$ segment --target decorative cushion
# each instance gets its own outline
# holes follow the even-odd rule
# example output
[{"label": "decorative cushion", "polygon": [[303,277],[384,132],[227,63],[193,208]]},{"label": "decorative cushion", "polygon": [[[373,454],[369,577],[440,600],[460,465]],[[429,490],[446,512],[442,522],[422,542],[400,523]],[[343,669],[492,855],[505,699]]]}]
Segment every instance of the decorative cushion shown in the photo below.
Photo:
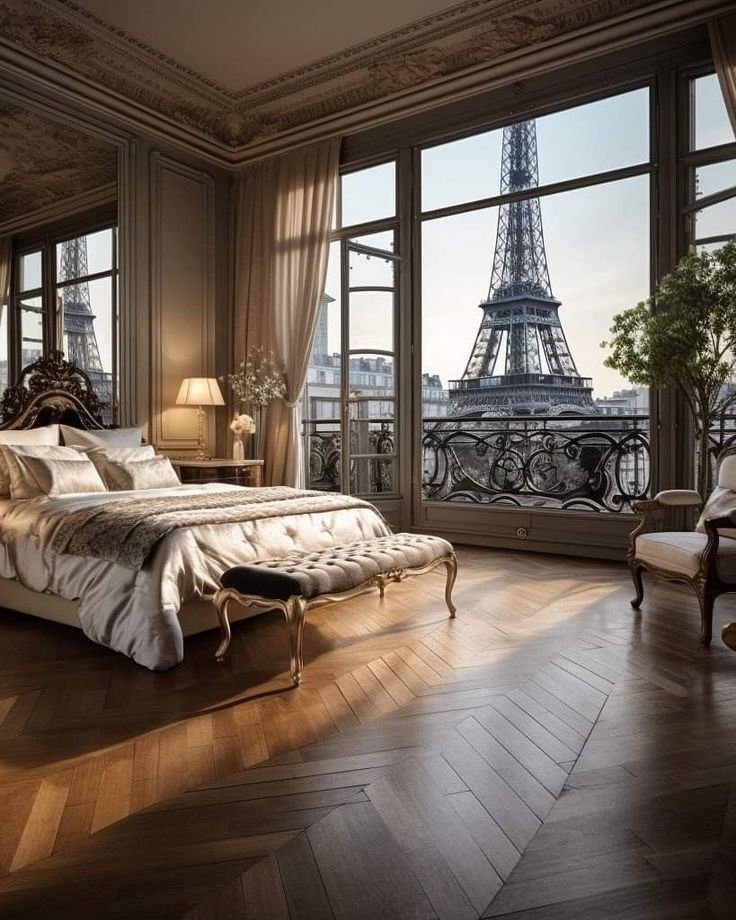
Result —
[{"label": "decorative cushion", "polygon": [[243,594],[283,600],[296,595],[308,598],[345,591],[355,587],[370,578],[400,568],[418,568],[451,554],[453,550],[452,545],[442,538],[426,535],[401,533],[311,552],[296,552],[279,559],[256,561],[249,565],[232,567],[222,575],[220,582],[223,588],[231,588]]},{"label": "decorative cushion", "polygon": [[[701,557],[707,543],[707,535],[696,532],[668,532],[646,534],[638,537],[636,541],[636,558],[669,572],[686,575],[692,577],[697,573]],[[716,567],[719,578],[726,583],[736,583],[736,539],[721,536],[716,562]]]},{"label": "decorative cushion", "polygon": [[116,448],[131,448],[141,446],[142,437],[140,428],[128,428],[89,430],[79,429],[62,424],[60,427],[63,444],[83,449],[93,447]]},{"label": "decorative cushion", "polygon": [[[722,486],[718,484],[706,502],[695,529],[699,533],[705,534],[705,520],[725,517],[736,511],[736,492]],[[719,535],[731,538],[736,538],[736,528],[719,528]],[[726,459],[736,461],[736,458],[730,457]]]},{"label": "decorative cushion", "polygon": [[84,464],[95,469],[88,458],[74,449],[60,446],[46,445],[19,445],[1,444],[0,449],[10,475],[10,494],[13,499],[22,500],[30,499],[46,494],[44,486],[40,484],[28,463],[28,459],[55,460],[65,460],[69,462]]},{"label": "decorative cushion", "polygon": [[718,465],[718,487],[732,491],[736,491],[736,454],[730,453],[723,456]]},{"label": "decorative cushion", "polygon": [[138,447],[126,448],[106,448],[98,447],[88,448],[83,451],[95,466],[109,490],[115,490],[120,488],[115,479],[116,467],[110,468],[111,464],[124,464],[155,458],[155,450],[151,444]]},{"label": "decorative cushion", "polygon": [[42,458],[29,456],[24,458],[23,463],[30,471],[36,481],[40,492],[45,495],[54,496],[77,493],[86,493],[107,492],[106,487],[94,465],[88,460]]},{"label": "decorative cushion", "polygon": [[105,469],[105,477],[109,488],[114,491],[121,490],[144,490],[179,486],[181,483],[169,459],[162,456],[155,456],[151,458],[126,462],[107,461]]},{"label": "decorative cushion", "polygon": [[[58,424],[22,430],[8,430],[0,431],[0,445],[39,446],[58,446],[60,442],[60,428]],[[10,472],[1,449],[0,451],[0,497],[10,496]]]}]

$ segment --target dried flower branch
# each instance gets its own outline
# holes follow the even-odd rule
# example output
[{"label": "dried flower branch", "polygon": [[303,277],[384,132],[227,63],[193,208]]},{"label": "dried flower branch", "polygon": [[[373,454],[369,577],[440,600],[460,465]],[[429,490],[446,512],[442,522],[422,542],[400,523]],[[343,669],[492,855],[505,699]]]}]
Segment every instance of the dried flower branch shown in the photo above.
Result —
[{"label": "dried flower branch", "polygon": [[286,396],[286,376],[284,368],[276,359],[272,351],[259,346],[249,348],[245,360],[240,363],[238,371],[221,380],[228,383],[240,401],[259,406],[266,406],[274,400]]}]

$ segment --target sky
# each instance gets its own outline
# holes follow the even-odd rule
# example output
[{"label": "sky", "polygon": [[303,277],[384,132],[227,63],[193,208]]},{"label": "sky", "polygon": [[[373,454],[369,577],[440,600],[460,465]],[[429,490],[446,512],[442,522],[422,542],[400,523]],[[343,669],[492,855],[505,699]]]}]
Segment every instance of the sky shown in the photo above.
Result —
[{"label": "sky", "polygon": [[[599,345],[606,338],[614,314],[650,296],[649,177],[639,176],[541,198],[541,210],[552,291],[561,304],[559,314],[580,375],[593,378],[594,396],[608,395],[629,383],[603,365],[606,353]],[[496,236],[497,207],[421,221],[422,291],[422,371],[440,375],[444,384],[462,376],[483,315],[477,305],[487,296]],[[649,159],[649,90],[641,89],[536,119],[540,185],[645,162]],[[422,211],[463,203],[500,193],[501,129],[425,149],[422,154]],[[343,177],[343,226],[395,214],[393,165],[386,164]],[[390,295],[353,294],[351,304],[351,348],[390,347]],[[715,75],[696,82],[696,144],[698,148],[734,140]],[[736,230],[736,199],[709,209],[697,222],[698,237]],[[355,255],[351,259],[351,284],[390,284],[390,265]],[[325,290],[337,300],[330,310],[330,349],[339,352],[339,247],[334,244]],[[736,162],[703,168],[698,176],[701,195],[736,184]],[[362,242],[392,250],[390,233]]]}]

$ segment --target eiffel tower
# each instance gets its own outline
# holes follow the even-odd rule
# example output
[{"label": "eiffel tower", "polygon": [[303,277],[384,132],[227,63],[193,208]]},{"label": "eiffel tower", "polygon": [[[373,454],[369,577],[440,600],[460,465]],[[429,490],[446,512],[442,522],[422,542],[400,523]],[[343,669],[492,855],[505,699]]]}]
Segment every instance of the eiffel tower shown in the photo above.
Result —
[{"label": "eiffel tower", "polygon": [[[89,377],[95,392],[108,412],[112,404],[112,375],[104,371],[99,351],[94,325],[96,317],[92,310],[88,282],[83,281],[60,288],[63,321],[64,343],[66,358],[83,370]],[[82,278],[88,276],[88,258],[86,237],[82,236],[61,243],[58,276],[60,280]]]},{"label": "eiffel tower", "polygon": [[[591,380],[580,376],[569,348],[558,314],[561,303],[552,293],[546,256],[539,198],[526,198],[501,205],[499,212],[496,243],[488,295],[479,305],[484,311],[479,331],[462,380],[448,382],[452,416],[485,415],[489,416],[587,414],[595,412]],[[538,187],[538,164],[535,120],[528,120],[504,128],[501,170],[501,194],[511,194]]]}]

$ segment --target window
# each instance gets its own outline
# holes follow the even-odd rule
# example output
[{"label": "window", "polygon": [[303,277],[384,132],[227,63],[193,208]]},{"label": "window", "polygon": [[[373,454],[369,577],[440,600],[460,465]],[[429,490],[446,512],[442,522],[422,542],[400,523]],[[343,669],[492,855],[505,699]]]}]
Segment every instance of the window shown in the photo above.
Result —
[{"label": "window", "polygon": [[[684,210],[686,244],[695,247],[698,252],[715,252],[729,240],[736,238],[736,148],[734,132],[727,114],[716,75],[711,73],[694,77],[689,80],[689,135],[690,139],[689,150],[683,158],[687,179],[687,203]],[[721,449],[731,444],[736,433],[736,413],[732,410],[723,415],[711,435],[714,463]],[[736,380],[730,380],[725,385],[724,396],[736,386]]]},{"label": "window", "polygon": [[40,358],[44,351],[44,322],[42,249],[17,255],[17,283],[18,289],[14,299],[20,322],[20,344],[21,368]]},{"label": "window", "polygon": [[[308,380],[302,399],[308,484],[313,488],[340,489],[363,495],[395,495],[398,490],[398,457],[396,449],[397,402],[397,301],[399,256],[397,242],[396,187],[396,164],[392,161],[343,174],[341,178],[337,210],[338,226],[333,233],[325,291],[321,304],[311,359]],[[332,370],[332,386],[326,385],[319,371],[323,368]]]},{"label": "window", "polygon": [[37,234],[35,243],[20,242],[15,246],[11,286],[11,306],[3,339],[9,346],[7,364],[15,377],[27,365],[52,349],[60,350],[87,374],[103,406],[103,416],[108,424],[116,421],[118,400],[117,259],[117,235],[115,226],[107,225],[84,232]]},{"label": "window", "polygon": [[713,251],[736,234],[736,151],[734,147],[734,134],[724,103],[716,75],[712,73],[690,79],[690,152],[683,158],[686,166],[688,187],[688,202],[685,209],[687,242],[701,251]]},{"label": "window", "polygon": [[[636,390],[622,396],[627,382],[605,366],[601,346],[615,313],[648,297],[651,287],[649,190],[651,179],[649,87],[506,126],[484,135],[427,148],[421,154],[422,202],[432,206],[421,214],[422,380],[436,382],[435,398],[424,397],[422,408],[423,496],[425,500],[602,511],[623,511],[646,492],[648,480],[647,418]],[[595,420],[613,413],[621,420],[611,424]]]},{"label": "window", "polygon": [[[650,431],[650,394],[606,367],[603,347],[614,315],[649,297],[658,277],[669,271],[688,244],[714,249],[736,233],[736,144],[708,58],[707,37],[684,34],[598,62],[572,65],[569,69],[451,103],[347,138],[326,290],[311,363],[338,375],[330,387],[312,374],[303,398],[310,485],[402,499],[384,505],[400,526],[502,544],[517,537],[548,549],[592,546],[607,555],[629,525],[615,518],[652,489],[686,487],[688,460],[680,432],[686,429],[681,404],[667,398],[651,401],[656,424]],[[656,483],[650,481],[650,438],[656,441]]]}]

